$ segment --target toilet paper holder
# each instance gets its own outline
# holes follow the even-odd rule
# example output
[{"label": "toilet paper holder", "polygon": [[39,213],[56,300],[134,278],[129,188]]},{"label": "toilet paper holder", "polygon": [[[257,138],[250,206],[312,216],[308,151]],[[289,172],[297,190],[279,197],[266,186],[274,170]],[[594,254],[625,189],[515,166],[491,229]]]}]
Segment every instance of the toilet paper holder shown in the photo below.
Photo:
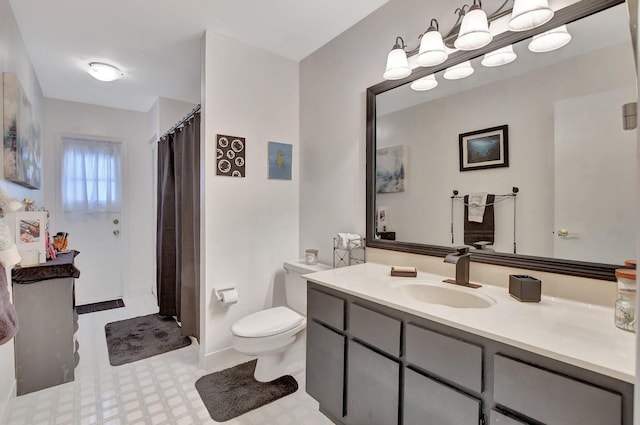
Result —
[{"label": "toilet paper holder", "polygon": [[[226,287],[224,288],[215,288],[214,290],[218,301],[224,304],[232,304],[237,302],[238,301],[237,296],[237,291],[235,287]],[[235,293],[233,299],[231,300],[224,296],[224,292],[228,292]]]}]

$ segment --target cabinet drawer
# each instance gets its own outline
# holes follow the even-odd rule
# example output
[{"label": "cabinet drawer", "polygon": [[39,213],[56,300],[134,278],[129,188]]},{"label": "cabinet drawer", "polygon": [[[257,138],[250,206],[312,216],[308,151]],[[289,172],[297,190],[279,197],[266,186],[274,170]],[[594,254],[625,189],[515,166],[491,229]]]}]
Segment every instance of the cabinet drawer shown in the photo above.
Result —
[{"label": "cabinet drawer", "polygon": [[349,330],[351,335],[376,347],[394,356],[399,357],[400,353],[400,343],[401,321],[384,315],[360,306],[356,304],[352,304],[350,308],[349,325]]},{"label": "cabinet drawer", "polygon": [[482,392],[482,348],[478,346],[409,324],[406,328],[406,360],[410,363],[438,376],[462,386],[478,394]]},{"label": "cabinet drawer", "polygon": [[622,399],[621,395],[567,377],[498,355],[494,359],[494,401],[510,409],[548,425],[620,425],[622,418]]},{"label": "cabinet drawer", "polygon": [[345,301],[337,297],[312,289],[308,289],[307,294],[307,313],[308,317],[318,320],[340,330],[345,330],[344,321]]},{"label": "cabinet drawer", "polygon": [[309,321],[307,328],[306,373],[306,392],[320,402],[323,408],[338,418],[343,417],[344,365],[345,345],[346,337],[314,321]]},{"label": "cabinet drawer", "polygon": [[404,424],[467,425],[478,425],[480,416],[480,401],[465,395],[439,382],[418,373],[410,369],[406,369],[405,376],[404,411]]},{"label": "cabinet drawer", "polygon": [[492,409],[490,413],[490,420],[489,425],[528,425],[524,422],[518,421],[504,415]]}]

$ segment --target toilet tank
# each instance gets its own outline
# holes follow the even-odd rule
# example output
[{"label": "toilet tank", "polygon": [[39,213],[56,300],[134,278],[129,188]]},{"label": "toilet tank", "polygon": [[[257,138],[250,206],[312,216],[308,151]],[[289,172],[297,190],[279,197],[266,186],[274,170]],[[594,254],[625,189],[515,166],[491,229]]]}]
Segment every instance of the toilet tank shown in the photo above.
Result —
[{"label": "toilet tank", "polygon": [[301,277],[302,275],[331,269],[331,266],[319,263],[312,265],[307,264],[302,260],[286,261],[283,265],[285,272],[285,281],[286,301],[288,306],[299,313],[306,316],[306,293],[307,281]]}]

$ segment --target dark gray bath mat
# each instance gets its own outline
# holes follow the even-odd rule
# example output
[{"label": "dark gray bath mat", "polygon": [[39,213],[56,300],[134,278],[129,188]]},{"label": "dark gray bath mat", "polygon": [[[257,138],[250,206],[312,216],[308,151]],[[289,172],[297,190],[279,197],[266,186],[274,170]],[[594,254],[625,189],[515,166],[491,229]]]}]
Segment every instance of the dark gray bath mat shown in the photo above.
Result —
[{"label": "dark gray bath mat", "polygon": [[126,307],[122,299],[117,299],[115,300],[107,301],[95,303],[76,306],[76,312],[79,314],[83,314],[101,311],[112,309]]},{"label": "dark gray bath mat", "polygon": [[181,330],[174,318],[161,316],[157,314],[153,314],[105,324],[105,332],[107,341],[110,365],[116,366],[140,360],[187,346],[191,344],[190,338],[181,335]]},{"label": "dark gray bath mat", "polygon": [[257,382],[253,376],[257,360],[253,360],[227,369],[204,376],[196,381],[195,386],[209,412],[212,419],[217,422],[224,422],[293,393],[298,390],[298,384],[292,376],[286,375],[267,383]]}]

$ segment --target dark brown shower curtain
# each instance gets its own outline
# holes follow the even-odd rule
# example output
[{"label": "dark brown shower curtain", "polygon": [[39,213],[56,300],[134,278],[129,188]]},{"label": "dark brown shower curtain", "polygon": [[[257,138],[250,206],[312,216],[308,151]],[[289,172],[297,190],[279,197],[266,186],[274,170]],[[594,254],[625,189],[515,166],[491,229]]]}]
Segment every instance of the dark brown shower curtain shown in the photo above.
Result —
[{"label": "dark brown shower curtain", "polygon": [[158,144],[158,193],[157,216],[157,289],[159,314],[165,316],[176,316],[181,323],[183,335],[199,338],[199,296],[200,274],[200,113],[196,113],[184,126],[162,138]]}]

